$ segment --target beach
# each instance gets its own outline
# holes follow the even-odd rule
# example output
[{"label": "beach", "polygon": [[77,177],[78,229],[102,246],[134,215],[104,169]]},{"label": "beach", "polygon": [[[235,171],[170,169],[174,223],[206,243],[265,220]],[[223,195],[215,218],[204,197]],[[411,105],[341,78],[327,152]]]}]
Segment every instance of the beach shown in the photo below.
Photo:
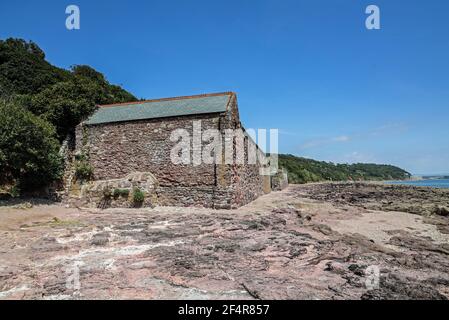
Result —
[{"label": "beach", "polygon": [[447,299],[449,295],[449,190],[368,183],[319,183],[303,185],[290,185],[287,189],[263,196],[246,206],[233,210],[215,210],[200,208],[162,207],[139,209],[99,209],[67,208],[59,204],[15,205],[4,203],[0,207],[0,299],[315,299]]}]

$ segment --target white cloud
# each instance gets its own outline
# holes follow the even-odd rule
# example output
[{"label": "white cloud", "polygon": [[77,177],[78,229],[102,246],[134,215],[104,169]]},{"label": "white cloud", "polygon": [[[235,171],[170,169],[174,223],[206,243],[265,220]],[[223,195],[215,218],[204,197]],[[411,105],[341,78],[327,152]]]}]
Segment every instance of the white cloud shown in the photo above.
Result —
[{"label": "white cloud", "polygon": [[278,130],[280,131],[278,131],[280,135],[294,136],[298,136],[299,135],[295,132],[286,131],[281,129]]},{"label": "white cloud", "polygon": [[350,140],[350,137],[348,136],[340,136],[332,138],[332,141],[339,142],[346,142]]},{"label": "white cloud", "polygon": [[315,148],[326,146],[337,143],[346,143],[354,140],[365,139],[377,139],[383,136],[389,137],[394,134],[406,132],[409,129],[407,125],[403,123],[388,123],[388,124],[368,130],[362,132],[358,132],[351,134],[342,135],[330,137],[320,137],[315,139],[311,139],[306,141],[300,146],[300,150]]},{"label": "white cloud", "polygon": [[324,146],[334,143],[342,143],[347,142],[351,140],[350,137],[345,135],[346,136],[339,136],[327,138],[324,138],[312,139],[303,143],[300,147],[301,150],[312,148]]},{"label": "white cloud", "polygon": [[359,151],[355,151],[348,154],[344,155],[341,162],[348,163],[377,163],[376,159],[373,155],[357,152]]},{"label": "white cloud", "polygon": [[409,128],[406,124],[402,123],[389,123],[382,126],[373,129],[369,131],[367,135],[372,136],[378,136],[391,134],[400,133],[406,132]]}]

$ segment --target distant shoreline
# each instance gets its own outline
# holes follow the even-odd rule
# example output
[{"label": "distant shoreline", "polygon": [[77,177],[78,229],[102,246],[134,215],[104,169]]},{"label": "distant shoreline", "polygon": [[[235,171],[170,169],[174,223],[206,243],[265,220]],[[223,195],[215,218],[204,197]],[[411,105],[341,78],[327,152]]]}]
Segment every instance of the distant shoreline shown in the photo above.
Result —
[{"label": "distant shoreline", "polygon": [[433,188],[442,189],[448,189],[449,187],[449,179],[439,178],[441,179],[420,179],[400,180],[384,181],[384,184],[389,185],[397,185],[408,186]]}]

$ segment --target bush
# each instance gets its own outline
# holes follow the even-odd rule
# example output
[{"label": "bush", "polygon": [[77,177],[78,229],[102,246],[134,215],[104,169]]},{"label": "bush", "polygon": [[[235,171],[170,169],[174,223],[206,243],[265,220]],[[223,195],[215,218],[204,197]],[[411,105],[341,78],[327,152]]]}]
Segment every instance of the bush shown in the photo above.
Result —
[{"label": "bush", "polygon": [[140,204],[144,202],[145,195],[144,194],[139,188],[135,188],[133,192],[133,202],[137,204]]},{"label": "bush", "polygon": [[10,190],[10,193],[13,198],[19,197],[20,195],[20,188],[19,190],[18,186],[12,186]]},{"label": "bush", "polygon": [[80,161],[76,163],[75,172],[76,179],[82,181],[88,181],[92,179],[93,177],[93,169],[91,165],[85,161]]},{"label": "bush", "polygon": [[0,93],[4,96],[12,96],[15,94],[25,94],[36,93],[53,84],[63,80],[70,76],[70,72],[53,66],[45,60],[45,54],[34,42],[27,42],[21,39],[10,39],[4,40],[0,40]]},{"label": "bush", "polygon": [[127,198],[129,195],[129,190],[127,189],[115,189],[113,192],[113,197],[116,199],[120,197],[120,196],[124,198]]},{"label": "bush", "polygon": [[111,190],[107,185],[105,188],[104,186],[103,193],[103,198],[106,199],[110,199],[113,194]]},{"label": "bush", "polygon": [[59,154],[59,144],[56,138],[55,131],[52,125],[46,121],[34,115],[22,107],[12,103],[0,99],[0,183],[16,185],[22,190],[29,191],[44,186],[60,178],[62,173],[62,160]]}]

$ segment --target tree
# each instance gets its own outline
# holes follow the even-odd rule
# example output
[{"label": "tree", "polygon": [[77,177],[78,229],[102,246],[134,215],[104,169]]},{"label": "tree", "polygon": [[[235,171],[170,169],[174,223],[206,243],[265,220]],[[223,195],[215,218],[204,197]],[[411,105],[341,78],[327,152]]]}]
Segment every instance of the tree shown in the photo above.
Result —
[{"label": "tree", "polygon": [[59,140],[64,140],[69,132],[94,112],[99,104],[106,104],[137,100],[136,98],[119,87],[111,86],[104,78],[101,74],[90,68],[91,73],[87,76],[79,73],[79,69],[76,69],[77,75],[68,81],[57,83],[32,96],[28,99],[21,97],[21,101],[30,111],[52,123],[56,128]]},{"label": "tree", "polygon": [[110,84],[103,74],[88,66],[82,65],[75,66],[68,70],[55,67],[45,60],[45,53],[37,44],[20,39],[0,40],[0,97],[1,103],[0,118],[0,174],[0,185],[6,183],[19,183],[24,189],[30,189],[44,185],[60,176],[61,169],[58,154],[59,142],[63,141],[76,126],[94,112],[98,104],[107,104],[136,101],[136,97],[119,86]]},{"label": "tree", "polygon": [[27,42],[21,39],[10,39],[4,40],[0,40],[0,97],[5,97],[17,94],[34,94],[53,84],[66,79],[70,76],[70,72],[53,66],[46,61],[44,52],[33,42]]},{"label": "tree", "polygon": [[359,180],[398,180],[409,179],[411,175],[403,169],[390,165],[368,164],[337,164],[303,158],[290,155],[281,155],[279,157],[279,164],[288,171],[289,179],[290,183],[303,183],[323,181],[336,181]]},{"label": "tree", "polygon": [[71,67],[72,74],[76,77],[88,79],[92,81],[98,85],[102,88],[101,100],[95,101],[98,104],[107,104],[138,101],[136,97],[119,86],[110,84],[106,79],[103,74],[97,71],[89,66],[83,65],[76,65]]},{"label": "tree", "polygon": [[19,39],[10,39],[0,41],[0,98],[12,99],[18,104],[24,106],[33,113],[52,123],[57,129],[58,138],[61,142],[75,126],[94,112],[97,104],[106,104],[137,101],[136,97],[119,86],[109,84],[103,74],[86,65],[74,65],[70,71],[53,66],[45,60],[45,53],[34,43]]},{"label": "tree", "polygon": [[96,82],[96,83],[105,85],[108,83],[107,82],[103,74],[102,74],[91,67],[86,65],[76,65],[71,67],[71,68],[73,75],[82,77],[87,78]]},{"label": "tree", "polygon": [[31,97],[28,102],[24,102],[28,110],[53,124],[56,129],[58,137],[60,141],[64,140],[69,132],[75,128],[75,126],[95,111],[96,107],[96,102],[105,99],[104,93],[100,85],[88,79],[82,78],[75,78],[69,81],[61,82],[56,84]]},{"label": "tree", "polygon": [[39,187],[44,186],[60,177],[62,165],[61,159],[58,153],[59,147],[53,126],[49,123],[21,107],[13,103],[0,100],[0,184],[17,184],[21,190],[32,190]]}]

